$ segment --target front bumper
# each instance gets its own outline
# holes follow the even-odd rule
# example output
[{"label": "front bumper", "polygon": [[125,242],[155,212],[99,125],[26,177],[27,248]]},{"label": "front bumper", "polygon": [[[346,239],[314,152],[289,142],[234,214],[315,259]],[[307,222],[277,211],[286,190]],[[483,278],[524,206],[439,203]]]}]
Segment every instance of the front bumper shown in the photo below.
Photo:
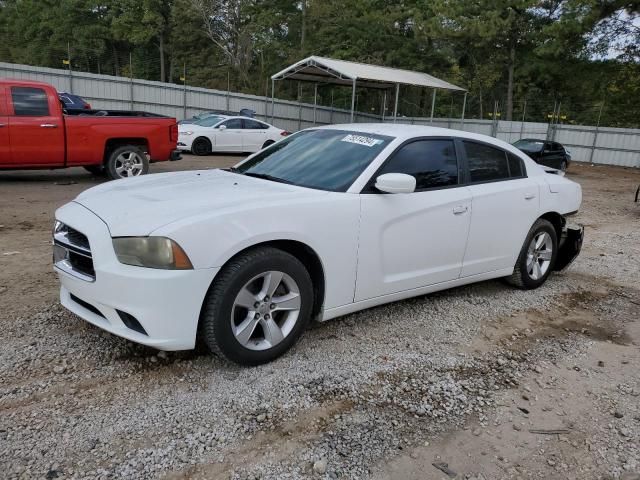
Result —
[{"label": "front bumper", "polygon": [[[174,270],[161,270],[124,265],[118,261],[113,250],[111,236],[105,224],[93,213],[76,203],[70,203],[58,210],[56,216],[58,220],[85,234],[89,240],[95,273],[95,281],[88,281],[59,266],[54,266],[61,283],[60,297],[62,305],[85,320],[109,332],[135,342],[163,350],[185,350],[194,348],[201,307],[207,291],[218,269]],[[131,316],[137,321],[132,323]]]},{"label": "front bumper", "polygon": [[577,257],[581,250],[584,238],[584,227],[581,225],[570,225],[566,227],[566,232],[560,245],[553,270],[560,271],[566,269]]}]

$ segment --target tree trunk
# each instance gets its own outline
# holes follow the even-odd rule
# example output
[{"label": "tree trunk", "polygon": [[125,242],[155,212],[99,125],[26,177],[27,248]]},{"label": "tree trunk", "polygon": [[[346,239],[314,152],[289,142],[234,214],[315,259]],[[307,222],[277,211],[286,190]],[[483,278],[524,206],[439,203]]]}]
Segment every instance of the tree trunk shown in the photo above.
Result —
[{"label": "tree trunk", "polygon": [[160,66],[160,80],[161,82],[165,82],[165,63],[164,42],[164,38],[163,34],[160,34],[159,39],[159,44]]},{"label": "tree trunk", "polygon": [[508,86],[507,91],[506,114],[506,120],[511,122],[513,113],[513,95],[514,81],[515,59],[515,43],[512,43],[510,49],[509,55],[508,72]]},{"label": "tree trunk", "polygon": [[302,14],[301,31],[301,35],[300,48],[301,52],[305,52],[304,51],[306,32],[306,27],[307,5],[307,0],[302,0],[301,4]]}]

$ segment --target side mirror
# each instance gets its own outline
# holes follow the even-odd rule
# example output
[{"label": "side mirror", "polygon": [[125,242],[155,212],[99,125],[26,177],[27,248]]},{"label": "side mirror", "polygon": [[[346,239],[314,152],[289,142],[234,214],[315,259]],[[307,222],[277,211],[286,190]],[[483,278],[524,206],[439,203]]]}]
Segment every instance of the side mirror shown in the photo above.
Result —
[{"label": "side mirror", "polygon": [[226,125],[221,125],[217,128],[220,130],[226,130],[227,126],[226,128]]},{"label": "side mirror", "polygon": [[375,188],[382,192],[389,193],[411,193],[415,191],[416,183],[416,178],[408,174],[394,173],[382,174],[376,178]]}]

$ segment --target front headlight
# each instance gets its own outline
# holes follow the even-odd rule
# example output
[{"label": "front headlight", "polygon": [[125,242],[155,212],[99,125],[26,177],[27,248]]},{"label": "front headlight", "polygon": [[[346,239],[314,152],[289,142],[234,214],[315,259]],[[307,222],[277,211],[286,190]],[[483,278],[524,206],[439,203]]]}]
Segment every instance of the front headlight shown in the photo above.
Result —
[{"label": "front headlight", "polygon": [[192,131],[183,131],[178,133],[181,135],[189,136],[193,135],[194,132]]},{"label": "front headlight", "polygon": [[150,268],[165,269],[175,269],[179,270],[190,269],[194,269],[187,255],[178,244],[170,239],[163,237],[119,237],[113,239],[113,244],[116,255],[119,261],[124,264]]}]

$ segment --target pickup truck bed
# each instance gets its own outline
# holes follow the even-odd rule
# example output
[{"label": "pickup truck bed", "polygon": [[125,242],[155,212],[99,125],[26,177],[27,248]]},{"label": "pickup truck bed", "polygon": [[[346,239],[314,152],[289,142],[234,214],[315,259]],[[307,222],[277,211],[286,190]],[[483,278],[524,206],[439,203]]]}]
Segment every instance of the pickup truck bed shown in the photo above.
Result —
[{"label": "pickup truck bed", "polygon": [[81,166],[96,174],[105,173],[112,178],[136,176],[147,173],[150,162],[180,159],[176,148],[178,131],[175,118],[142,112],[99,110],[64,110],[56,90],[46,83],[12,80],[0,80],[0,169],[48,169]]}]

